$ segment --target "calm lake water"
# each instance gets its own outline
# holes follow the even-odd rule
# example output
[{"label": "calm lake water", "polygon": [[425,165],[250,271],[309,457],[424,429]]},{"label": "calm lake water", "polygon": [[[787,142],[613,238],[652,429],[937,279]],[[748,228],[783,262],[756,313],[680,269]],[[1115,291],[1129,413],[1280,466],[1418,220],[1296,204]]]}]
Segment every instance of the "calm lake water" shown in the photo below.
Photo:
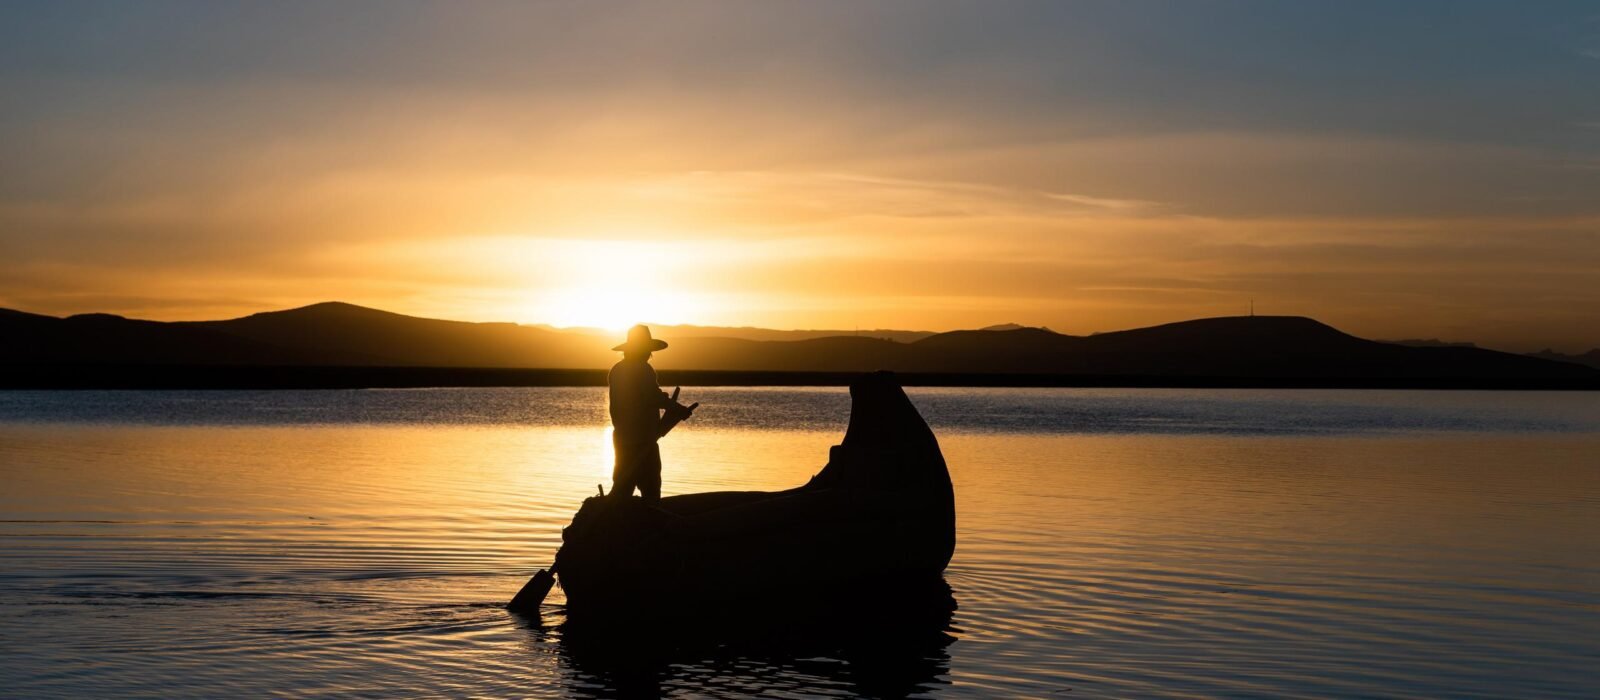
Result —
[{"label": "calm lake water", "polygon": [[[540,620],[519,619],[500,608],[534,570],[549,563],[575,507],[609,477],[610,450],[600,388],[278,392],[0,392],[0,696],[611,696],[625,692],[734,697],[886,696],[1015,697],[1597,697],[1600,682],[1600,393],[1034,389],[911,389],[911,396],[938,433],[956,484],[959,547],[946,575],[960,609],[890,643],[866,621],[829,620],[823,634],[676,642],[671,630],[625,655],[574,642],[556,590]],[[818,470],[843,432],[850,402],[841,388],[685,388],[702,411],[663,442],[667,493],[792,487]]]}]

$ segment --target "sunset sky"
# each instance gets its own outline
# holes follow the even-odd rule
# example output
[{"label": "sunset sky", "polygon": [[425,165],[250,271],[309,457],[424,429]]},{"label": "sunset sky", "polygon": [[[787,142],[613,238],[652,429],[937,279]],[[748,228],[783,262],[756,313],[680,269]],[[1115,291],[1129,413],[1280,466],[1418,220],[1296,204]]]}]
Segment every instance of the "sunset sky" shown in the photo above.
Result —
[{"label": "sunset sky", "polygon": [[1600,347],[1600,6],[1592,2],[1449,2],[1201,2],[255,3],[61,2],[0,4],[0,306],[51,314],[103,311],[154,319],[219,318],[334,299],[429,317],[614,326],[636,321],[787,327],[957,329],[1013,321],[1077,334],[1247,311],[1311,316],[1367,338],[1438,337],[1515,350]]}]

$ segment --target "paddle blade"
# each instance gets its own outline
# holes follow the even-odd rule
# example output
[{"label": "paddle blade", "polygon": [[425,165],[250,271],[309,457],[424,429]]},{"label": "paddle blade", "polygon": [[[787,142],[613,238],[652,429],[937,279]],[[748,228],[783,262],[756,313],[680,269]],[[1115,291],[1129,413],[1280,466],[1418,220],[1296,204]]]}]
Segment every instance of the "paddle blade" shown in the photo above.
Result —
[{"label": "paddle blade", "polygon": [[507,605],[508,610],[519,613],[536,614],[540,606],[550,591],[555,581],[554,575],[548,570],[541,569],[530,579]]}]

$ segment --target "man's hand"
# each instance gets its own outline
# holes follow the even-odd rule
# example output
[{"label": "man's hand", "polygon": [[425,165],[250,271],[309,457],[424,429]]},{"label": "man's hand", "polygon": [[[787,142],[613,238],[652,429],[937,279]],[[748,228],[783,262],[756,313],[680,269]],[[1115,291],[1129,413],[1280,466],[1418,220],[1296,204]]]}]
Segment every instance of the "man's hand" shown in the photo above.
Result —
[{"label": "man's hand", "polygon": [[699,406],[698,402],[688,406],[685,406],[678,401],[681,391],[681,386],[676,388],[670,397],[670,405],[667,407],[665,417],[676,422],[686,419],[691,416],[694,410]]},{"label": "man's hand", "polygon": [[678,395],[683,392],[683,386],[672,389],[672,397],[667,403],[667,413],[661,418],[672,424],[677,424],[678,420],[682,420],[694,415],[694,409],[699,409],[699,400],[688,406],[678,403]]},{"label": "man's hand", "polygon": [[681,392],[681,387],[677,387],[671,395],[668,404],[665,408],[661,423],[660,435],[665,436],[678,423],[690,417],[695,409],[699,406],[698,402],[685,406],[678,402],[678,397]]}]

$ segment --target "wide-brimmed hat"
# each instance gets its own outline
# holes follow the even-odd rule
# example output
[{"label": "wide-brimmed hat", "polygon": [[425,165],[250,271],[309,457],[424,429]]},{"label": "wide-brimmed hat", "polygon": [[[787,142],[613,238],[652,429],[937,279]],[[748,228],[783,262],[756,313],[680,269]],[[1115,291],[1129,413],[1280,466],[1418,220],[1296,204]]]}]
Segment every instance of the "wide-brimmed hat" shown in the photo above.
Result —
[{"label": "wide-brimmed hat", "polygon": [[639,351],[652,352],[662,350],[668,347],[667,342],[652,338],[648,327],[641,324],[633,326],[629,331],[626,342],[613,347],[613,351]]}]

